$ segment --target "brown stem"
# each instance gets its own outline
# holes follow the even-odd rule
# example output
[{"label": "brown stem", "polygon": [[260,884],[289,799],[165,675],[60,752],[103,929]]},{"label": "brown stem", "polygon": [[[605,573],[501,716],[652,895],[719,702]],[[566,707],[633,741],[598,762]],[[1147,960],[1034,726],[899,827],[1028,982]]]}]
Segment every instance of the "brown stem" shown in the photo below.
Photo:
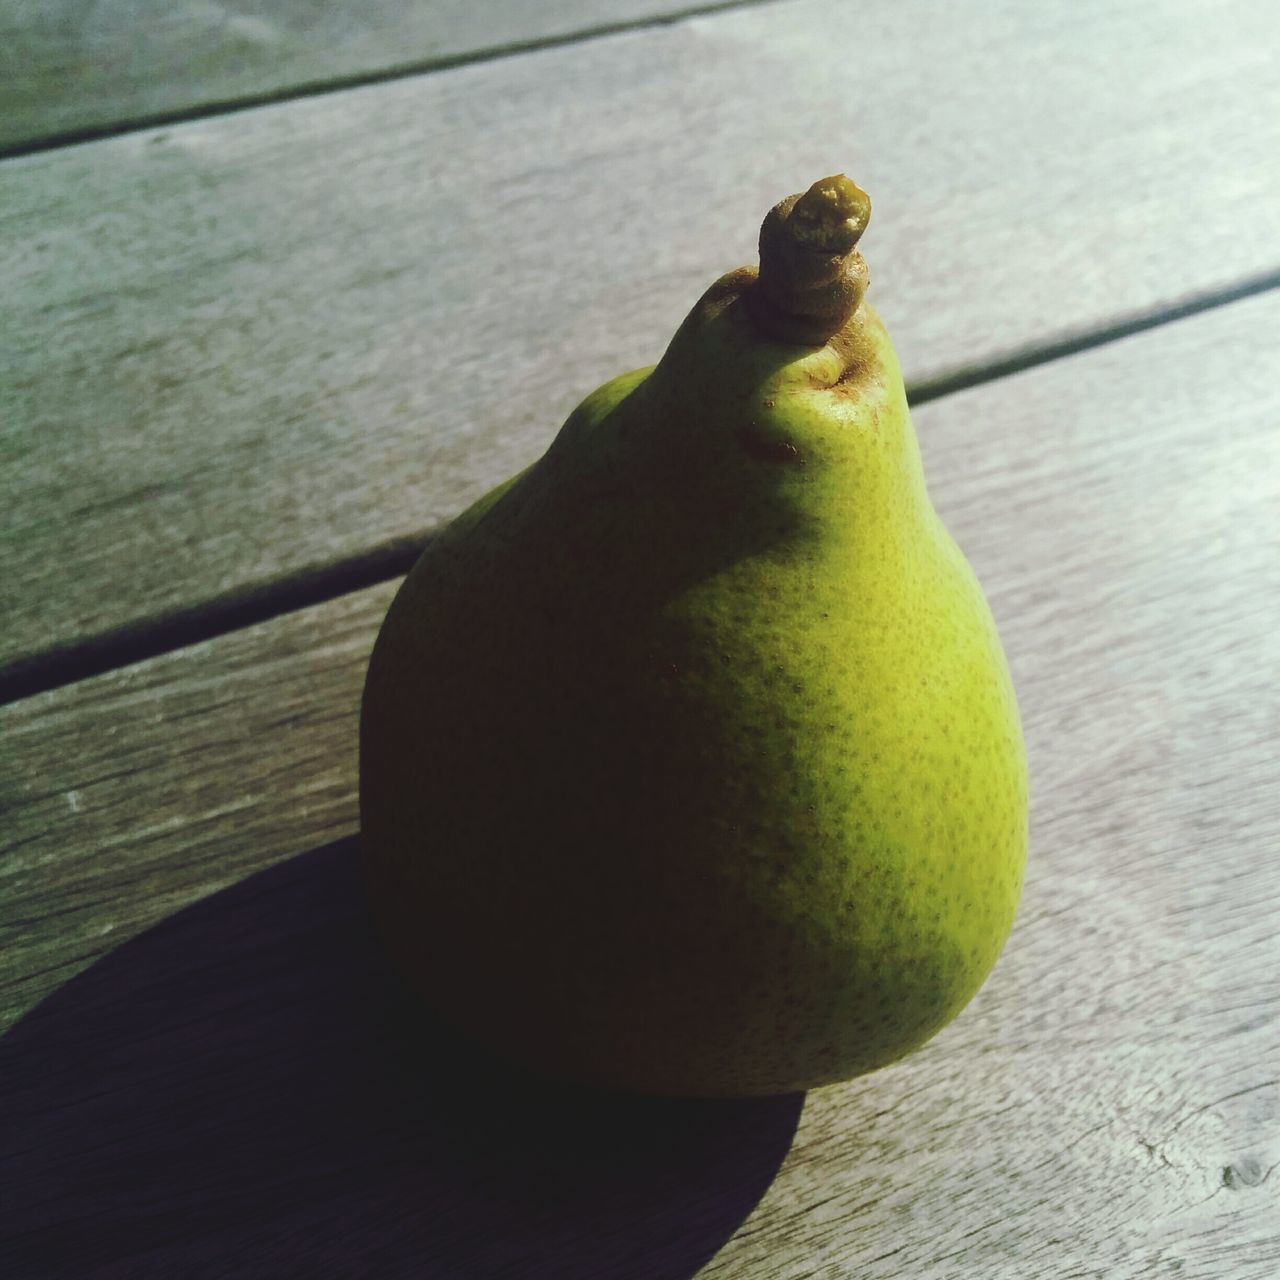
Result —
[{"label": "brown stem", "polygon": [[760,231],[760,274],[748,297],[754,319],[770,336],[782,341],[806,345],[823,345],[847,324],[859,305],[870,281],[866,263],[855,247],[870,218],[870,198],[843,173],[819,180],[807,192],[787,197],[768,213]]}]

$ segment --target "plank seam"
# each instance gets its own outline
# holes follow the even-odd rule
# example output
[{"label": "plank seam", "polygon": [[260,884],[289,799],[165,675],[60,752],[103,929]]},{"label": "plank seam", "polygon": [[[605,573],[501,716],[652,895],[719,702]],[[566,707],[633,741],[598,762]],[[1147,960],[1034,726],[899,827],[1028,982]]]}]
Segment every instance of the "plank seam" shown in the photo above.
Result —
[{"label": "plank seam", "polygon": [[[436,531],[406,536],[327,565],[296,570],[187,608],[156,616],[53,647],[0,668],[0,707],[311,607],[384,583],[407,573]],[[1125,338],[1279,289],[1279,269],[1163,307],[1152,309],[1045,344],[1020,349],[989,361],[907,385],[908,404],[916,406],[1120,341]]]},{"label": "plank seam", "polygon": [[1140,311],[1109,324],[1071,333],[1056,341],[1019,348],[1003,356],[950,371],[908,386],[908,399],[913,406],[1103,346],[1172,323],[1280,288],[1280,268],[1250,277],[1231,285],[1194,294],[1181,302]]},{"label": "plank seam", "polygon": [[788,0],[713,0],[677,11],[592,25],[573,32],[535,37],[358,72],[317,80],[310,80],[236,98],[216,99],[186,107],[53,132],[0,146],[0,161],[135,133],[343,91],[452,70],[481,63],[583,44],[621,34],[676,25],[682,22],[734,10],[781,4]]}]

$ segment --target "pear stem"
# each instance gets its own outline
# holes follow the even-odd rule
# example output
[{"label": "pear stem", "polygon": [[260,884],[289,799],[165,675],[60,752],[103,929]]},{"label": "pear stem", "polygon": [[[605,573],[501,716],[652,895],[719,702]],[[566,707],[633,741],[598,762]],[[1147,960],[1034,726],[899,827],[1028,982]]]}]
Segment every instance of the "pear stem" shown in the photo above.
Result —
[{"label": "pear stem", "polygon": [[848,324],[860,304],[870,280],[868,269],[856,246],[870,219],[870,197],[842,173],[815,182],[806,192],[788,197],[769,211],[760,230],[760,273],[748,296],[752,317],[769,336],[784,342],[817,346],[825,343]]}]

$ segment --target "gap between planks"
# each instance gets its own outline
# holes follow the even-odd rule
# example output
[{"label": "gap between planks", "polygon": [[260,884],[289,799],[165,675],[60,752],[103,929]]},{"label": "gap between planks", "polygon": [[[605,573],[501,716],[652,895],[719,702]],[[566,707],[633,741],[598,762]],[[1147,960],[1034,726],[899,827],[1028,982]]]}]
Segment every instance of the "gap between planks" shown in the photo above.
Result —
[{"label": "gap between planks", "polygon": [[176,125],[324,94],[364,87],[547,50],[582,44],[620,34],[670,26],[680,22],[729,11],[787,2],[783,0],[717,0],[669,12],[660,11],[633,18],[597,22],[574,31],[527,37],[491,45],[310,80],[179,107],[65,129],[0,145],[0,161],[166,126]]},{"label": "gap between planks", "polygon": [[[376,546],[361,553],[222,595],[194,607],[144,619],[44,651],[0,669],[0,707],[329,601],[391,580],[407,573],[437,529]],[[1280,288],[1279,270],[1204,293],[1169,308],[1158,308],[1045,345],[1033,347],[907,386],[908,403],[914,407],[1060,360]]]}]

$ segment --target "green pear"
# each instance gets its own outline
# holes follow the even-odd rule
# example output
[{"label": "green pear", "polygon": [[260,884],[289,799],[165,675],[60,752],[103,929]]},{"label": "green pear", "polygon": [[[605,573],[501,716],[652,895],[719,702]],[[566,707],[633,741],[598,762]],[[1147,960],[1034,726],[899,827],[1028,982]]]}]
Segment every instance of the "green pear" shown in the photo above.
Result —
[{"label": "green pear", "polygon": [[923,1043],[967,1005],[990,971],[1013,924],[1028,840],[1026,765],[1014,693],[992,617],[975,576],[930,504],[894,348],[865,295],[867,266],[855,246],[871,210],[865,194],[841,174],[777,205],[761,230],[761,266],[721,277],[694,307],[657,366],[616,377],[579,405],[540,460],[475,503],[429,544],[392,603],[370,662],[361,717],[362,859],[375,916],[400,969],[437,1015],[472,1039],[536,1072],[612,1089],[674,1095],[741,1096],[805,1090],[885,1066]]}]

